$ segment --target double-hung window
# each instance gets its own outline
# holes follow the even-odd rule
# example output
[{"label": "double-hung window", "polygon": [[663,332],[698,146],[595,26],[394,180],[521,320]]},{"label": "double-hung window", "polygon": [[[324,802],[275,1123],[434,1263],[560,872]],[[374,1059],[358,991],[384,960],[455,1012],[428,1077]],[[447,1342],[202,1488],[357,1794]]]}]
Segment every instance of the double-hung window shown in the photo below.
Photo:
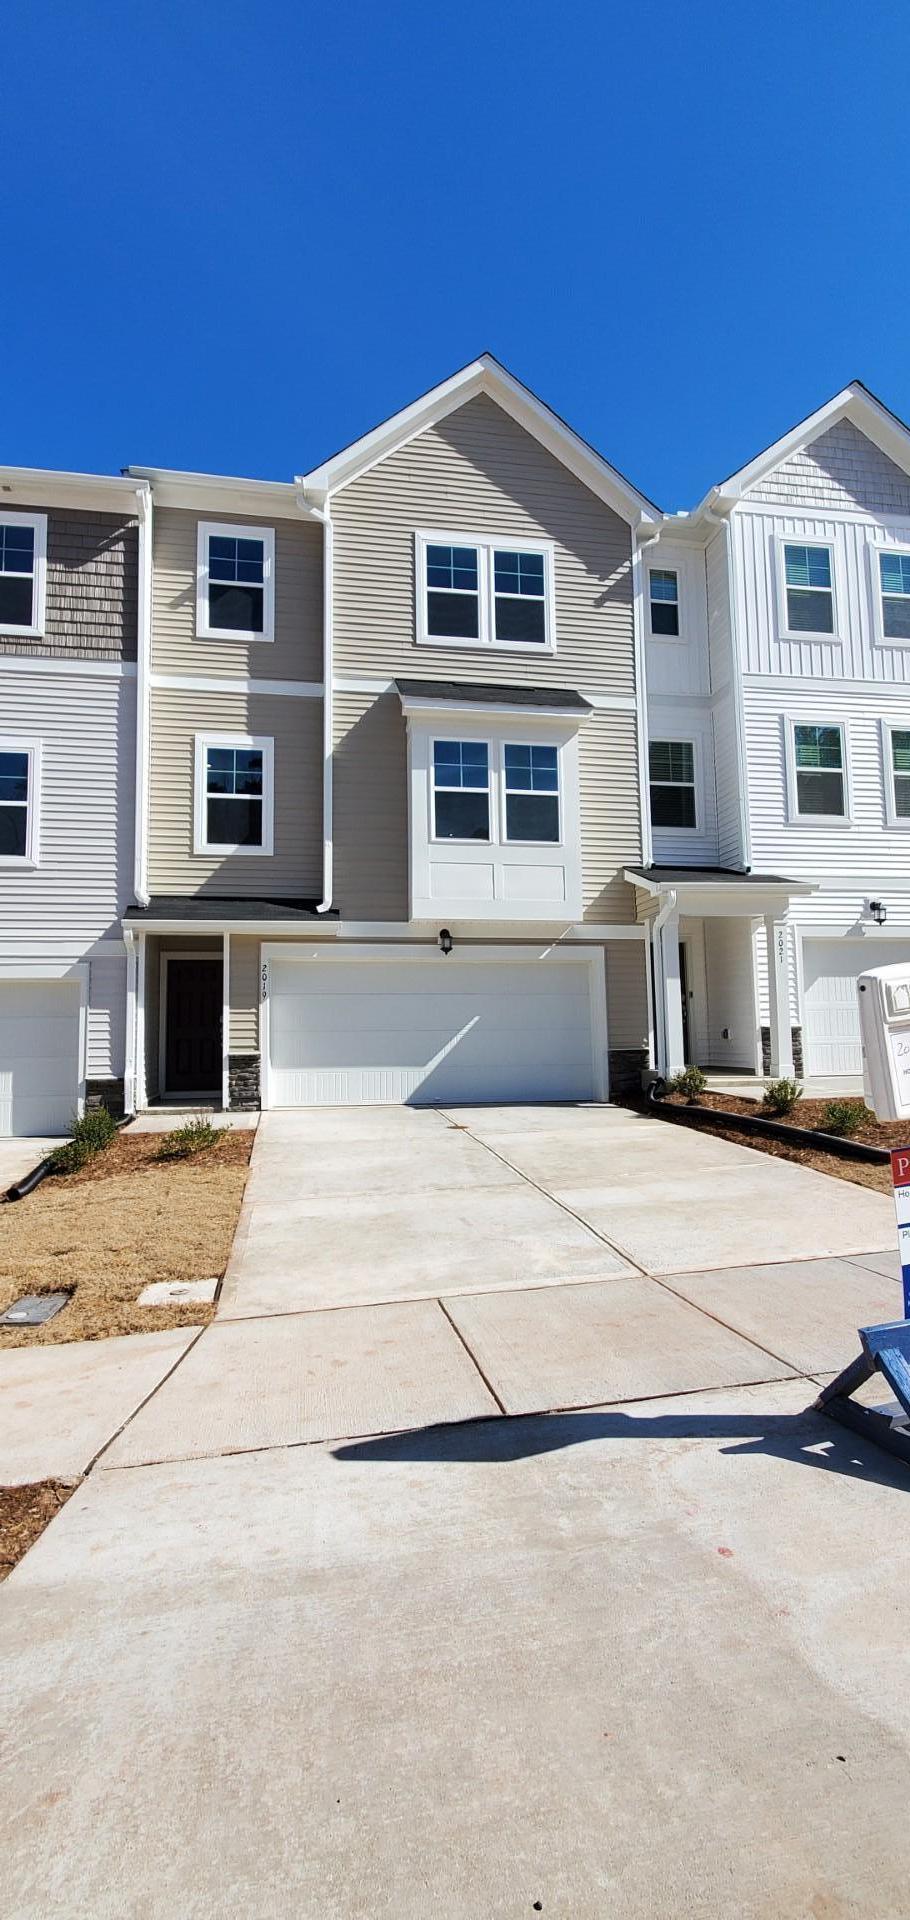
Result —
[{"label": "double-hung window", "polygon": [[693,830],[697,824],[694,745],[690,741],[650,741],[649,746],[649,781],[652,824],[656,828]]},{"label": "double-hung window", "polygon": [[553,549],[549,542],[510,543],[483,536],[421,534],[417,535],[417,635],[419,643],[551,652],[556,648],[553,597]]},{"label": "double-hung window", "polygon": [[794,635],[833,635],[835,631],[833,562],[833,549],[828,545],[783,542],[782,548],[783,582],[785,601],[786,631]]},{"label": "double-hung window", "polygon": [[37,864],[37,824],[39,769],[39,747],[35,744],[0,737],[0,864]]},{"label": "double-hung window", "polygon": [[880,550],[878,556],[881,603],[882,638],[903,641],[910,640],[910,552],[895,550]]},{"label": "double-hung window", "polygon": [[843,726],[837,724],[794,723],[792,730],[793,769],[795,785],[795,812],[798,817],[838,819],[847,816],[845,745]]},{"label": "double-hung window", "polygon": [[196,736],[196,798],[195,851],[199,853],[271,854],[273,834],[273,740],[243,736]]},{"label": "double-hung window", "polygon": [[887,822],[889,826],[910,827],[910,728],[904,728],[882,721],[882,732]]},{"label": "double-hung window", "polygon": [[558,751],[555,746],[505,743],[503,752],[505,801],[505,839],[510,842],[558,843],[560,837]]},{"label": "double-hung window", "polygon": [[197,635],[204,638],[266,641],[274,638],[274,598],[275,538],[273,529],[201,522],[198,531],[197,578]]},{"label": "double-hung window", "polygon": [[490,803],[489,750],[487,743],[452,740],[435,740],[433,748],[433,830],[435,839],[490,841]]},{"label": "double-hung window", "polygon": [[679,622],[679,597],[678,574],[676,570],[664,568],[650,568],[649,573],[650,632],[656,636],[678,636],[680,631]]},{"label": "double-hung window", "polygon": [[46,516],[0,513],[0,632],[12,635],[37,635],[43,631],[45,607]]}]

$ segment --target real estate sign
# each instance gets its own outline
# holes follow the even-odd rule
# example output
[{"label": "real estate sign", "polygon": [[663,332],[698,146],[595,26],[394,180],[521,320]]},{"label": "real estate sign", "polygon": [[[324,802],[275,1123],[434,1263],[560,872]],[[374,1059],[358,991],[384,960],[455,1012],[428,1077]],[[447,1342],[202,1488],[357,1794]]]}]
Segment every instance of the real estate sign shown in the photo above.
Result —
[{"label": "real estate sign", "polygon": [[903,1287],[904,1317],[910,1320],[910,1146],[891,1151],[891,1165],[898,1233],[898,1244]]}]

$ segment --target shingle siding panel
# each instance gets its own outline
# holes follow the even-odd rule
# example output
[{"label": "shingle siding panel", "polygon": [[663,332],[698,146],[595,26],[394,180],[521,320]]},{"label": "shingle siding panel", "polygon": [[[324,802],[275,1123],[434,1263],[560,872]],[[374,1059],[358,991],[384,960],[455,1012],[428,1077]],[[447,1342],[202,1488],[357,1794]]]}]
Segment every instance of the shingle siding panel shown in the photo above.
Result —
[{"label": "shingle siding panel", "polygon": [[901,513],[910,511],[910,478],[848,420],[842,420],[801,451],[793,454],[750,490],[749,498],[791,507],[857,509],[871,513]]},{"label": "shingle siding panel", "polygon": [[[116,515],[53,509],[47,511],[47,581],[45,634],[37,637],[0,635],[0,652],[13,655],[102,660],[136,660],[137,646],[138,534],[136,523]],[[22,508],[23,512],[46,512],[42,509]]]}]

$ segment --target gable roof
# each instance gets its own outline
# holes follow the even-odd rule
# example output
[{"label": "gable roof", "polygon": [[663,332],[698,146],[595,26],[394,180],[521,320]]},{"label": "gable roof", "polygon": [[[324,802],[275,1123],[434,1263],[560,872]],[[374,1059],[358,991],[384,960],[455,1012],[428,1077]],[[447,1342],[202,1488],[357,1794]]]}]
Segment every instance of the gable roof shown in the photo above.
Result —
[{"label": "gable roof", "polygon": [[839,422],[847,419],[903,471],[910,474],[910,428],[892,412],[860,381],[855,380],[709,492],[693,516],[700,514],[705,507],[732,506],[752,487],[794,453],[802,450]]},{"label": "gable roof", "polygon": [[485,352],[475,360],[309,472],[298,479],[307,496],[319,503],[477,395],[486,394],[593,492],[633,527],[656,532],[662,521],[661,510],[490,354]]}]

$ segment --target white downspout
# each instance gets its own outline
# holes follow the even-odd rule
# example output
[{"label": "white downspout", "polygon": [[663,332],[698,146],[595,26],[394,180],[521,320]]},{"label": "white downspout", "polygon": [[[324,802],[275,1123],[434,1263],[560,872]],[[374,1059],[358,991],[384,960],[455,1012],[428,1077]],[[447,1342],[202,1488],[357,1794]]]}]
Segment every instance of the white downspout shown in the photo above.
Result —
[{"label": "white downspout", "polygon": [[748,788],[748,765],[742,678],[742,658],[740,653],[731,519],[720,514],[709,504],[704,509],[706,519],[720,530],[724,539],[731,642],[731,689],[733,701],[735,742],[738,767],[738,798],[743,870],[750,872],[752,859]]},{"label": "white downspout", "polygon": [[334,733],[334,528],[330,511],[330,495],[321,509],[306,501],[306,510],[321,522],[323,527],[323,766],[323,898],[317,905],[316,912],[322,916],[331,910],[333,902],[333,775]]},{"label": "white downspout", "polygon": [[676,890],[671,888],[667,892],[662,906],[651,924],[651,938],[655,956],[656,1014],[657,1064],[659,1072],[666,1072],[667,1050],[665,1001],[666,987],[661,934],[664,926],[678,906],[678,895]]},{"label": "white downspout", "polygon": [[151,655],[153,503],[151,488],[147,485],[137,489],[138,527],[137,681],[136,710],[134,825],[134,890],[136,903],[143,908],[149,905],[148,865],[149,764],[150,754],[150,677]]},{"label": "white downspout", "polygon": [[633,530],[632,542],[633,628],[638,726],[638,764],[640,795],[641,857],[643,866],[648,867],[654,858],[650,808],[648,754],[649,726],[644,608],[643,553],[659,541],[661,528],[649,538],[638,542],[637,530]]}]

